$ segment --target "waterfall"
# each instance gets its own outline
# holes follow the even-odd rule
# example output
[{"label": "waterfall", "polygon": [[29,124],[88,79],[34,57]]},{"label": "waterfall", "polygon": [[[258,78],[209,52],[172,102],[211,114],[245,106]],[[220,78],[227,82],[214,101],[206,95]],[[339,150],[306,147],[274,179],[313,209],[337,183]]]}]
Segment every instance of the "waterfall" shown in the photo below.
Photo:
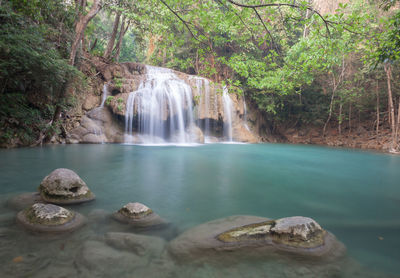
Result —
[{"label": "waterfall", "polygon": [[103,108],[107,97],[108,95],[108,85],[105,83],[103,86],[103,91],[101,103],[100,107]]},{"label": "waterfall", "polygon": [[194,136],[191,128],[194,124],[193,113],[193,104],[191,87],[178,77],[172,70],[150,66],[146,66],[147,71],[146,78],[139,86],[138,90],[129,94],[126,107],[125,124],[125,133],[131,136],[135,128],[140,136],[140,143],[162,143],[166,142],[179,143],[191,143]]},{"label": "waterfall", "polygon": [[245,99],[245,97],[243,94],[243,105],[244,111],[243,120],[244,126],[249,132],[250,130],[250,129],[247,123],[247,107]]},{"label": "waterfall", "polygon": [[211,97],[210,92],[210,84],[209,80],[201,77],[197,77],[194,77],[198,94],[200,96],[198,105],[199,107],[197,114],[198,119],[199,118],[203,118],[204,119],[204,123],[203,130],[205,136],[210,136],[211,134],[211,125],[210,121],[211,115],[213,112],[210,101]]},{"label": "waterfall", "polygon": [[224,132],[224,136],[229,142],[233,142],[232,119],[232,110],[233,106],[232,101],[229,95],[228,90],[226,86],[224,86],[223,89],[223,93],[222,97],[224,110],[224,129],[223,127]]}]

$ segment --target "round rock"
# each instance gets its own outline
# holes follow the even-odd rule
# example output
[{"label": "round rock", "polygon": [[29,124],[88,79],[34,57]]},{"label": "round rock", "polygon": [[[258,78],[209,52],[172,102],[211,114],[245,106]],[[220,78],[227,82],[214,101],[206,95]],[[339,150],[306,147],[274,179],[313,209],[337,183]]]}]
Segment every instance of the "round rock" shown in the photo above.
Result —
[{"label": "round rock", "polygon": [[180,258],[187,259],[195,259],[200,256],[206,257],[213,254],[220,254],[227,251],[235,251],[237,255],[242,251],[248,256],[252,255],[257,256],[277,256],[288,253],[307,257],[334,258],[342,256],[345,251],[344,245],[338,241],[332,234],[322,229],[316,222],[309,218],[295,219],[283,219],[273,220],[266,218],[251,216],[233,216],[215,220],[200,225],[186,231],[170,242],[169,249],[173,255]]},{"label": "round rock", "polygon": [[129,203],[125,205],[119,210],[113,214],[113,218],[120,222],[129,224],[133,226],[144,228],[154,226],[165,225],[166,223],[160,216],[155,213],[149,208],[143,204],[135,202],[136,203]]},{"label": "round rock", "polygon": [[279,219],[275,221],[275,225],[271,229],[271,231],[278,235],[283,236],[287,236],[293,238],[298,238],[299,240],[308,241],[319,233],[323,233],[323,229],[321,227],[317,222],[310,218],[301,216],[295,216],[293,217],[288,217]]},{"label": "round rock", "polygon": [[63,168],[59,168],[50,173],[49,175],[44,178],[39,187],[39,191],[41,196],[43,200],[50,203],[59,204],[73,204],[80,203],[88,201],[95,199],[95,195],[90,191],[86,184],[74,171],[67,169]]},{"label": "round rock", "polygon": [[55,205],[49,204],[36,203],[30,207],[22,211],[17,214],[17,222],[26,228],[32,231],[39,232],[59,233],[64,232],[69,232],[77,229],[82,226],[85,222],[85,218],[80,214]]}]

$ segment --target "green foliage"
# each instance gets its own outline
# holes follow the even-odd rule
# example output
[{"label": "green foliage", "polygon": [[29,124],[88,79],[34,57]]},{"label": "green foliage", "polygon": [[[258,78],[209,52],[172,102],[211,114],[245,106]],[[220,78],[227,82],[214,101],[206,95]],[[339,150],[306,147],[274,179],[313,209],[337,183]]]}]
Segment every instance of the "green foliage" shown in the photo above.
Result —
[{"label": "green foliage", "polygon": [[124,82],[123,78],[118,77],[114,77],[113,82],[114,80],[114,86],[119,89],[121,89],[123,85],[123,80]]},{"label": "green foliage", "polygon": [[105,103],[108,105],[110,105],[114,98],[114,96],[107,96]]},{"label": "green foliage", "polygon": [[51,120],[55,102],[63,84],[69,78],[80,80],[78,71],[73,67],[68,65],[68,52],[66,40],[73,27],[73,14],[61,0],[29,1],[16,0],[12,1],[3,1],[0,7],[0,75],[0,106],[1,111],[0,120],[2,127],[0,136],[1,145],[11,141],[17,144],[26,145],[32,143],[39,135],[42,129],[46,129],[46,122]]},{"label": "green foliage", "polygon": [[0,146],[5,146],[9,144],[14,145],[29,145],[33,143],[37,140],[37,136],[41,131],[45,129],[46,120],[53,115],[54,107],[50,105],[44,106],[43,108],[33,107],[32,105],[25,95],[21,93],[9,93],[3,95],[0,99]]}]

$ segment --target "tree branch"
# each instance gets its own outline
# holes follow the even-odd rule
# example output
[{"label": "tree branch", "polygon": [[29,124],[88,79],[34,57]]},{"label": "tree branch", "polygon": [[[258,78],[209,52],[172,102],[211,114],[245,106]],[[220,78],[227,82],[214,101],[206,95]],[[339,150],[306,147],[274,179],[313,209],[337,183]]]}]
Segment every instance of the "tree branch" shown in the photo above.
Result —
[{"label": "tree branch", "polygon": [[[285,6],[295,8],[301,8],[301,6],[295,4],[281,3],[270,3],[254,5],[250,5],[238,3],[232,0],[226,0],[229,2],[234,5],[245,8],[252,8],[252,9],[256,8],[267,7],[278,7]],[[325,19],[318,11],[310,7],[306,6],[305,8],[315,13],[321,18],[325,25],[328,35],[330,36],[329,24],[330,22]]]},{"label": "tree branch", "polygon": [[268,29],[266,25],[258,12],[256,8],[252,8],[261,22],[264,28],[268,34],[271,39],[271,46],[272,46],[279,52],[280,52],[272,36],[272,35]]},{"label": "tree branch", "polygon": [[160,0],[160,2],[168,8],[179,20],[183,23],[186,28],[190,33],[195,40],[201,43],[207,45],[201,41],[197,38],[192,31],[189,26],[189,23],[186,21],[176,12],[163,0]]}]

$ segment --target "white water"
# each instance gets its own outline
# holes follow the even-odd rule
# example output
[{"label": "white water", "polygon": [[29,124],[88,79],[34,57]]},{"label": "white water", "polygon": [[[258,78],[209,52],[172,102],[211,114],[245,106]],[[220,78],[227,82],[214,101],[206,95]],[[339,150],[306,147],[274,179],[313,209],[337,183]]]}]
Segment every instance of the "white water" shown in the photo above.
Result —
[{"label": "white water", "polygon": [[247,107],[245,99],[245,97],[243,94],[243,105],[244,111],[243,120],[244,126],[249,132],[250,130],[250,129],[247,123]]},{"label": "white water", "polygon": [[192,92],[190,86],[176,76],[172,70],[150,66],[146,66],[147,72],[146,80],[141,83],[137,91],[130,93],[127,103],[125,121],[125,131],[128,136],[132,136],[135,123],[139,135],[136,139],[141,143],[162,143],[166,141],[177,143],[191,143],[192,137],[189,127],[194,126]]},{"label": "white water", "polygon": [[108,95],[108,85],[106,84],[103,85],[103,90],[102,99],[100,107],[103,108]]},{"label": "white water", "polygon": [[[196,116],[194,118],[193,93],[190,85],[176,75],[172,70],[150,66],[146,66],[147,71],[146,78],[139,86],[138,90],[130,93],[126,104],[125,125],[125,143],[157,145],[164,144],[190,144],[197,143],[199,138],[195,127],[195,120],[201,118],[205,120],[203,130],[206,142],[209,135],[212,134],[212,127],[210,123],[210,113],[216,113],[218,110],[217,96],[211,93],[209,80],[195,76],[195,83],[199,96],[199,106],[202,110],[197,110]],[[232,142],[232,123],[233,117],[232,113],[233,103],[225,87],[221,98],[224,109],[224,137],[228,142]],[[200,116],[200,111],[204,114]]]},{"label": "white water", "polygon": [[[216,103],[211,103],[210,101],[211,97],[210,92],[210,83],[208,79],[203,78],[199,77],[195,77],[197,90],[200,95],[200,99],[199,104],[201,108],[200,110],[199,108],[198,115],[197,113],[198,118],[204,118],[204,125],[203,132],[205,137],[206,137],[210,136],[212,132],[211,130],[210,117],[212,116],[209,114],[214,112],[213,108],[217,107]],[[203,115],[199,114],[201,110],[205,114]],[[216,102],[216,98],[215,96],[214,101]],[[212,106],[210,105],[214,105],[214,107]]]},{"label": "white water", "polygon": [[223,127],[224,133],[224,137],[228,140],[226,141],[231,142],[233,141],[232,122],[232,110],[233,106],[232,101],[228,93],[228,89],[225,85],[223,88],[223,92],[222,99],[223,97],[224,115],[224,129]]}]

